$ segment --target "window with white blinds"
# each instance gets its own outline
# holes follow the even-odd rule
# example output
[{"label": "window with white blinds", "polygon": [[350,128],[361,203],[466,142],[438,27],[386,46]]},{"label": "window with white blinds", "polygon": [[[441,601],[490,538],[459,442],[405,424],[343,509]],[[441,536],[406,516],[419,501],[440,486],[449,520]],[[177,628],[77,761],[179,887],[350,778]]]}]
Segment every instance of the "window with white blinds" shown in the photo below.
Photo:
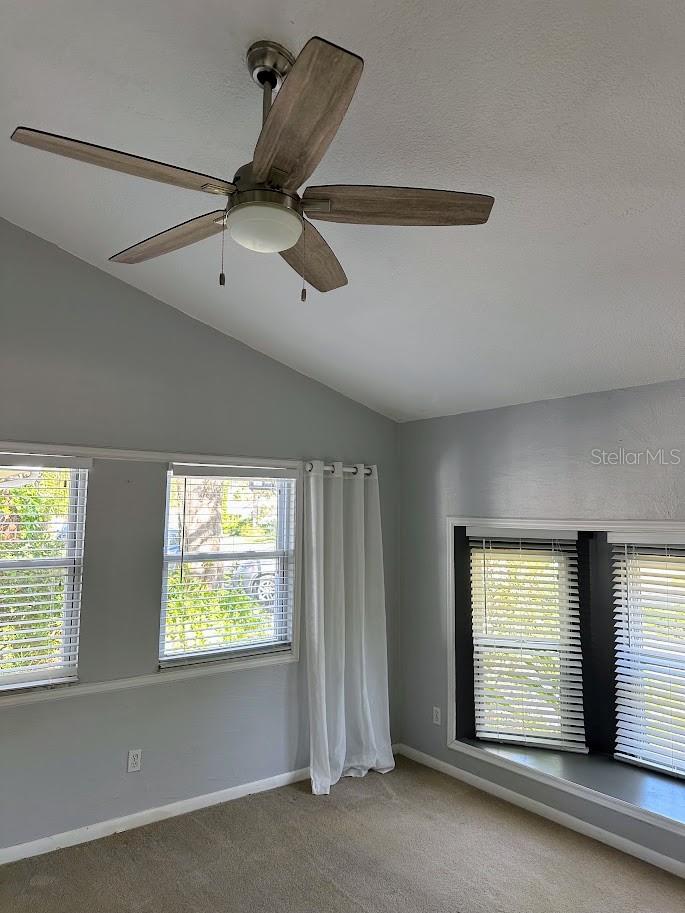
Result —
[{"label": "window with white blinds", "polygon": [[171,464],[168,480],[160,641],[160,664],[221,658],[230,655],[292,650],[293,641],[296,581],[297,470],[260,467],[198,466]]},{"label": "window with white blinds", "polygon": [[0,453],[0,690],[73,681],[77,676],[80,606],[88,461],[69,461],[31,455],[12,456]]},{"label": "window with white blinds", "polygon": [[664,546],[613,542],[614,579],[614,617],[615,621],[617,726],[616,758],[685,777],[685,545]]},{"label": "window with white blinds", "polygon": [[481,739],[558,748],[574,751],[585,751],[582,681],[582,662],[579,623],[576,541],[570,539],[518,538],[471,535],[468,528],[470,551],[476,737]]}]

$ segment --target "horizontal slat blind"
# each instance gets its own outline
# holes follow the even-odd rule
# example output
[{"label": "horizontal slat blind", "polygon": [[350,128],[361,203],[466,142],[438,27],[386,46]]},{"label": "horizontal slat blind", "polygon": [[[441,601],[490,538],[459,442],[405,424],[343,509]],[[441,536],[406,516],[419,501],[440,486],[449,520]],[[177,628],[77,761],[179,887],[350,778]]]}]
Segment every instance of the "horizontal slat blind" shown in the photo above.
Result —
[{"label": "horizontal slat blind", "polygon": [[617,668],[617,730],[616,757],[681,776],[685,776],[685,546],[662,546],[639,544],[616,544],[613,549],[614,567],[614,608]]},{"label": "horizontal slat blind", "polygon": [[579,624],[576,542],[567,540],[498,538],[470,538],[476,737],[488,740],[552,747],[586,752],[583,715],[582,664]]},{"label": "horizontal slat blind", "polygon": [[0,464],[0,689],[75,680],[77,673],[80,604],[87,475],[85,469],[21,467]]},{"label": "horizontal slat blind", "polygon": [[181,465],[174,465],[169,473],[166,522],[160,642],[161,663],[207,659],[223,653],[260,652],[288,648],[292,643],[295,579],[296,479],[291,471],[287,477],[264,468],[247,471],[243,466],[232,476],[230,467],[222,467],[223,475],[219,475],[215,466],[203,477],[195,466],[187,476]]}]

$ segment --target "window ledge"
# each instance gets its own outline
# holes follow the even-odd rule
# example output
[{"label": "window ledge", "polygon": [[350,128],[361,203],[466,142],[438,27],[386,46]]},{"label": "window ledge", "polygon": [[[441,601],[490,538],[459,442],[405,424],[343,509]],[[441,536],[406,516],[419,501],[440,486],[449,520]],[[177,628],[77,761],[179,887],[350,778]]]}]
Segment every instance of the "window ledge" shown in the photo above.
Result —
[{"label": "window ledge", "polygon": [[633,766],[608,757],[468,740],[456,740],[448,742],[448,748],[514,772],[613,809],[681,836],[685,836],[685,781]]},{"label": "window ledge", "polygon": [[0,711],[22,705],[61,699],[168,683],[179,680],[266,666],[294,663],[299,659],[296,650],[282,650],[276,652],[246,655],[224,659],[162,668],[155,672],[125,678],[96,682],[65,684],[6,693],[0,696]]},{"label": "window ledge", "polygon": [[79,679],[74,675],[57,678],[46,678],[34,681],[28,680],[0,684],[0,695],[7,693],[14,694],[27,692],[33,689],[42,689],[77,683]]},{"label": "window ledge", "polygon": [[253,645],[241,648],[228,648],[220,650],[164,656],[159,658],[159,669],[163,670],[182,667],[194,666],[207,663],[225,663],[249,665],[261,665],[265,658],[277,655],[284,655],[288,656],[294,654],[294,646],[290,643],[271,643],[273,644]]}]

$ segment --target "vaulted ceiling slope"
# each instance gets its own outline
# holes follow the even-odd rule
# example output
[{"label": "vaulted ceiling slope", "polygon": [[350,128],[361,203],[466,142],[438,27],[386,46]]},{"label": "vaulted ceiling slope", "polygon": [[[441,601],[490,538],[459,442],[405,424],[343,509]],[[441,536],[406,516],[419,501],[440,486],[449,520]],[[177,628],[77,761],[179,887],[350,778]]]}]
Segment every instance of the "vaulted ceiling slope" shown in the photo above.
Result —
[{"label": "vaulted ceiling slope", "polygon": [[[32,3],[4,0],[0,38],[0,215],[214,327],[396,419],[418,418],[652,382],[685,376],[685,5],[665,0],[579,0],[575,2],[414,0],[322,0],[253,0],[249,3],[169,0]],[[212,198],[110,172],[13,144],[8,137],[19,123],[231,179],[237,166],[249,161],[260,126],[261,100],[243,62],[246,49],[253,40],[270,37],[297,51],[317,33],[365,58],[362,80],[337,137],[311,182],[416,185],[492,194],[496,201],[488,225],[459,228],[402,228],[318,223],[351,280],[347,287],[300,302],[298,278],[281,259],[226,245],[226,288],[218,288],[219,236],[136,267],[108,263],[108,256],[158,231],[217,207]]]}]

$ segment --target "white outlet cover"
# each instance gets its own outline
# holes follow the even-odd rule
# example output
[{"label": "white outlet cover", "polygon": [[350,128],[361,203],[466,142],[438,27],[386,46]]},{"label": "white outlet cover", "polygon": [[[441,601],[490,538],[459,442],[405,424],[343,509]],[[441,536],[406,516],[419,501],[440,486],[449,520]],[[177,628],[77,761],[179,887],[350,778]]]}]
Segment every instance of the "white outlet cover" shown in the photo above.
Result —
[{"label": "white outlet cover", "polygon": [[142,749],[130,749],[128,753],[127,772],[135,772],[140,771],[142,762]]},{"label": "white outlet cover", "polygon": [[438,706],[433,706],[433,722],[436,726],[441,724],[441,708]]}]

